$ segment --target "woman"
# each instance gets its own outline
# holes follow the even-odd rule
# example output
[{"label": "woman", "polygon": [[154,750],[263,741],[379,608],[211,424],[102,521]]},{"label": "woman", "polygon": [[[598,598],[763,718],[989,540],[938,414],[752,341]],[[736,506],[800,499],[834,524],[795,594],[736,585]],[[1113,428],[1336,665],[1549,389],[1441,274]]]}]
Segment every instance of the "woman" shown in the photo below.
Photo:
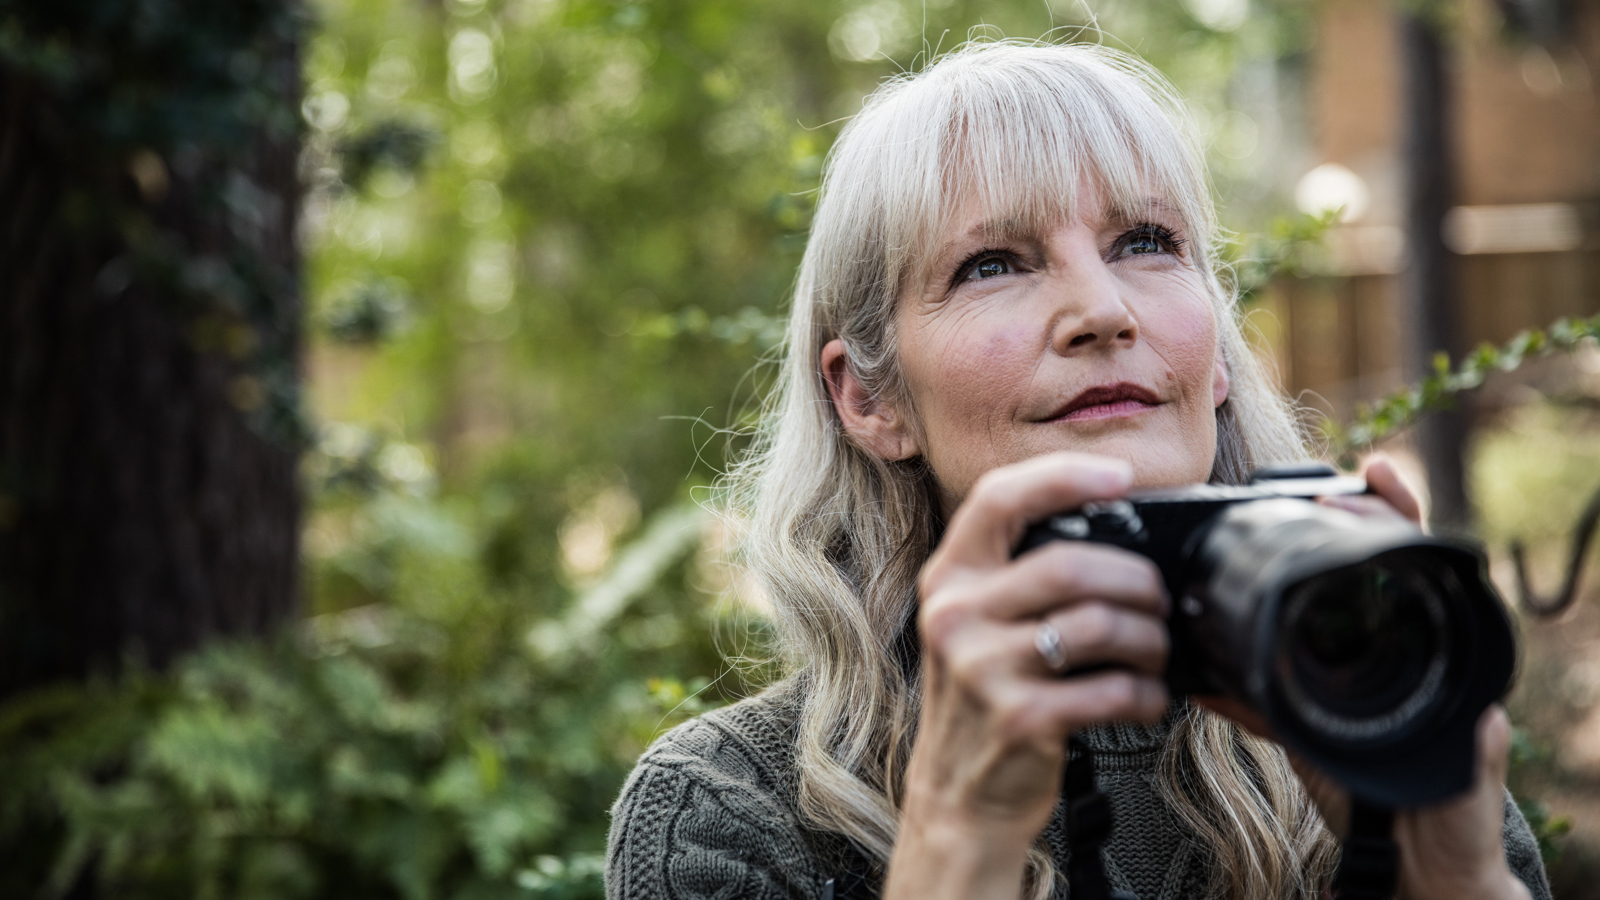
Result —
[{"label": "woman", "polygon": [[[1205,173],[1179,105],[1156,75],[1132,59],[1099,47],[973,44],[877,91],[834,146],[797,286],[785,365],[761,441],[733,482],[732,500],[748,517],[747,561],[770,595],[788,678],[759,696],[676,728],[645,754],[614,810],[607,893],[620,897],[1061,897],[1065,849],[1059,800],[1066,739],[1075,734],[1090,748],[1118,822],[1104,853],[1111,882],[1142,897],[1315,898],[1328,887],[1344,817],[1339,791],[1307,772],[1317,803],[1279,747],[1216,713],[1169,700],[1162,683],[1167,597],[1150,563],[1113,548],[1063,542],[1010,559],[1025,523],[1133,488],[1243,480],[1253,467],[1304,458],[1290,408],[1258,371],[1219,273],[1218,230]],[[1503,792],[1509,726],[1497,708],[1481,723],[1478,785],[1465,798],[1397,817],[1402,897],[1548,896],[1532,835]],[[1340,501],[1361,515],[1420,517],[1417,502],[1385,462],[1366,471],[1379,496]],[[1088,676],[1060,673],[1091,662],[1114,664]],[[1060,638],[1045,660],[1039,637]]]}]

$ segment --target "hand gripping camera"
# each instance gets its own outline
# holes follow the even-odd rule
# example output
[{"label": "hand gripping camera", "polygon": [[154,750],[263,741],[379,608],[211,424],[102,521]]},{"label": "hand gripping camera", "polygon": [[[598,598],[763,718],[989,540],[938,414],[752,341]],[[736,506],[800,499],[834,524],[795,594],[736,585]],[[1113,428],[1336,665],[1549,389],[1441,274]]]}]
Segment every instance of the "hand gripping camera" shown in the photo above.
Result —
[{"label": "hand gripping camera", "polygon": [[1429,804],[1466,791],[1474,780],[1475,726],[1483,710],[1506,693],[1515,667],[1516,649],[1512,628],[1478,550],[1458,542],[1426,535],[1406,524],[1373,521],[1312,502],[1315,497],[1366,492],[1366,483],[1320,465],[1260,471],[1248,486],[1203,485],[1130,494],[1127,499],[1095,504],[1048,519],[1029,528],[1018,552],[1060,539],[1102,542],[1140,553],[1157,563],[1174,604],[1169,622],[1171,653],[1165,679],[1174,695],[1227,695],[1245,703],[1268,722],[1282,742],[1348,788],[1360,801],[1392,809]]}]

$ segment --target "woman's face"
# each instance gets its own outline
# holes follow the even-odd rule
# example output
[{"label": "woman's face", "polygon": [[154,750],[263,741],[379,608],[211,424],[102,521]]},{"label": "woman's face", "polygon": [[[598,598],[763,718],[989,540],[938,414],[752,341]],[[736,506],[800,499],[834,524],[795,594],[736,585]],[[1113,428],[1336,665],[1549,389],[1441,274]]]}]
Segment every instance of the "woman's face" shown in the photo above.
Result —
[{"label": "woman's face", "polygon": [[1070,450],[1121,458],[1132,464],[1137,486],[1164,486],[1206,481],[1212,467],[1216,437],[1214,409],[1228,396],[1213,313],[1177,211],[1158,197],[1138,209],[1114,209],[1097,189],[1081,190],[1078,217],[1034,234],[969,215],[943,236],[925,280],[907,286],[897,307],[898,351],[911,410],[857,405],[856,412],[874,413],[897,441],[865,441],[888,457],[925,456],[937,476],[947,511],[959,503],[983,472],[1048,452]]}]

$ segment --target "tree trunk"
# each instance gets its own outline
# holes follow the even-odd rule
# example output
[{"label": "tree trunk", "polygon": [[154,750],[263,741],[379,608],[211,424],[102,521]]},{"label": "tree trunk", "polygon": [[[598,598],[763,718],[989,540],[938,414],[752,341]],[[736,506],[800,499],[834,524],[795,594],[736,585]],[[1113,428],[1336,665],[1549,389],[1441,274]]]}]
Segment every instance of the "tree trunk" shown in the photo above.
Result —
[{"label": "tree trunk", "polygon": [[[1451,135],[1449,71],[1438,25],[1423,14],[1402,12],[1399,24],[1404,71],[1403,115],[1406,227],[1409,261],[1401,281],[1407,335],[1407,377],[1414,381],[1433,373],[1433,355],[1443,350],[1458,359],[1460,353],[1454,256],[1443,241],[1443,221],[1453,202],[1455,170]],[[1461,396],[1455,408],[1428,415],[1416,427],[1419,455],[1427,473],[1434,525],[1446,528],[1462,528],[1470,522],[1463,453],[1468,427],[1468,398]]]},{"label": "tree trunk", "polygon": [[260,633],[285,618],[296,605],[299,502],[294,418],[300,309],[294,226],[298,207],[296,161],[299,127],[282,115],[299,102],[295,30],[281,3],[167,4],[163,21],[150,20],[149,2],[95,5],[31,3],[14,16],[24,49],[49,37],[67,53],[66,73],[15,51],[0,55],[0,453],[0,698],[35,684],[112,670],[131,657],[157,668],[210,636]]}]

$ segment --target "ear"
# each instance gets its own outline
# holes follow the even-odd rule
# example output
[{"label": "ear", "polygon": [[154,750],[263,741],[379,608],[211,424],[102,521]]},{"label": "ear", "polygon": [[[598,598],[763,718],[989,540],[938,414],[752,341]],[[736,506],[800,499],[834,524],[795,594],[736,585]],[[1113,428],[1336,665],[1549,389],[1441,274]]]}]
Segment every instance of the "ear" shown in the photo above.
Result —
[{"label": "ear", "polygon": [[870,395],[851,368],[842,339],[834,339],[825,345],[820,356],[820,366],[833,407],[850,442],[885,460],[904,460],[922,453],[904,418],[893,404]]},{"label": "ear", "polygon": [[1230,386],[1230,381],[1226,365],[1220,347],[1219,348],[1216,357],[1213,380],[1213,407],[1220,407],[1228,398]]}]

